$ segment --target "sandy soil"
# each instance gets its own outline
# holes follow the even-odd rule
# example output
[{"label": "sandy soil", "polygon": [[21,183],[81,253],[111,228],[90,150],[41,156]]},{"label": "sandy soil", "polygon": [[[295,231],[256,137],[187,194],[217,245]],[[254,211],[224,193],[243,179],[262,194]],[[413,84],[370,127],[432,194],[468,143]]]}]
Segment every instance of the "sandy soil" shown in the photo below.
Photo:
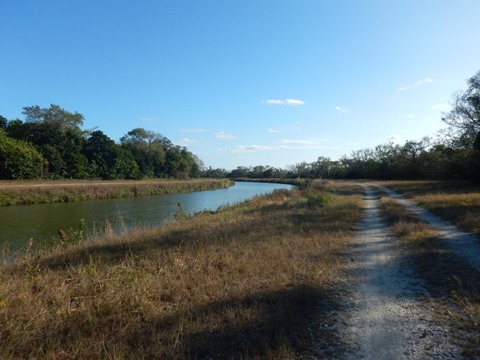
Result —
[{"label": "sandy soil", "polygon": [[343,319],[337,329],[344,337],[350,348],[344,356],[349,359],[448,359],[461,358],[458,348],[449,341],[449,330],[435,323],[433,304],[423,283],[415,277],[407,262],[402,260],[409,254],[403,254],[395,237],[390,233],[380,217],[378,198],[369,186],[365,186],[365,215],[358,232],[351,246],[351,258],[350,276],[357,285],[351,289],[349,310],[339,314]]}]

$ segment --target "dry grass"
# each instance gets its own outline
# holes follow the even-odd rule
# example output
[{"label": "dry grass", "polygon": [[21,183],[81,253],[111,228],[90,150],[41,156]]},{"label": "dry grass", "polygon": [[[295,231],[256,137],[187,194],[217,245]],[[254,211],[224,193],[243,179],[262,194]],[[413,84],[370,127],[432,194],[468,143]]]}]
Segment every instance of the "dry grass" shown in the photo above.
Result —
[{"label": "dry grass", "polygon": [[[337,255],[342,252],[361,213],[361,192],[351,185],[336,185],[315,183],[303,190],[281,191],[213,213],[206,213],[150,230],[138,230],[116,237],[110,234],[67,249],[59,249],[50,254],[26,255],[12,264],[5,264],[0,270],[0,358],[85,359],[91,358],[162,359],[298,359],[313,346],[310,342],[306,324],[311,323],[319,304],[335,298],[334,290],[343,266]],[[308,201],[318,195],[329,193],[329,204]],[[323,321],[318,313],[315,321]]]},{"label": "dry grass", "polygon": [[45,203],[64,202],[99,199],[130,197],[156,195],[224,188],[232,185],[233,183],[226,179],[217,180],[213,179],[196,179],[192,180],[147,180],[137,181],[133,180],[127,181],[95,181],[73,180],[51,181],[0,181],[0,205],[15,205]]},{"label": "dry grass", "polygon": [[452,222],[458,226],[463,228],[473,234],[480,236],[480,185],[462,181],[392,181],[383,184],[400,193],[404,194],[423,207],[443,218]]},{"label": "dry grass", "polygon": [[440,324],[454,328],[453,336],[455,341],[463,347],[463,355],[474,358],[479,358],[480,351],[480,274],[452,252],[445,243],[437,238],[437,233],[390,197],[383,197],[380,202],[383,216],[391,226],[392,231],[397,234],[402,241],[405,248],[406,261],[415,268],[417,276],[424,279],[427,287],[432,297],[432,308],[436,309],[436,319]]}]

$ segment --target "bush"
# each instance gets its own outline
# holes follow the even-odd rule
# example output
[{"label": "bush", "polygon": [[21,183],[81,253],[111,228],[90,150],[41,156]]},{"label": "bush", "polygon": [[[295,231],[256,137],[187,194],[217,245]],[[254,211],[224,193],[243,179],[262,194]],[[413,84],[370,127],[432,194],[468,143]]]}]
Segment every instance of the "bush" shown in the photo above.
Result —
[{"label": "bush", "polygon": [[42,174],[42,169],[44,161],[43,157],[40,154],[31,144],[8,137],[3,131],[0,131],[0,179],[32,179],[40,177]]}]

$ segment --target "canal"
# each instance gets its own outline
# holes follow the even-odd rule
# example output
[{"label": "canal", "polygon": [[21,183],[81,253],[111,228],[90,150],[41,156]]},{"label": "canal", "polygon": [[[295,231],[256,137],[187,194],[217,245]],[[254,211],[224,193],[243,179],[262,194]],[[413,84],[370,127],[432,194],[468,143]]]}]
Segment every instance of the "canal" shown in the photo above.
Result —
[{"label": "canal", "polygon": [[85,223],[85,231],[87,235],[95,231],[101,232],[107,221],[117,232],[124,228],[129,229],[136,226],[153,227],[173,219],[173,215],[178,211],[178,203],[186,214],[191,214],[206,210],[216,210],[220,207],[233,204],[250,199],[255,196],[269,193],[277,189],[291,189],[292,185],[267,183],[245,182],[238,182],[231,188],[196,192],[143,197],[87,201],[19,206],[8,206],[0,207],[0,246],[8,246],[10,252],[14,252],[25,246],[31,238],[36,245],[58,239],[58,229],[77,230],[82,218]]}]

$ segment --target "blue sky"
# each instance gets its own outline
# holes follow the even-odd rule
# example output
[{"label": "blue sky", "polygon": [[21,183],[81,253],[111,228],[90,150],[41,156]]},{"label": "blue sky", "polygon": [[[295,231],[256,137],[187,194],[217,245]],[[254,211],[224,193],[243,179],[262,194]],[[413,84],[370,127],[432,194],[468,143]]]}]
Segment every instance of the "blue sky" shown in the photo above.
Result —
[{"label": "blue sky", "polygon": [[445,127],[440,120],[442,111],[447,111],[453,92],[466,89],[466,80],[480,70],[480,48],[477,43],[480,32],[480,0],[470,0],[175,0],[2,0],[0,4],[0,114],[9,119],[22,118],[23,106],[57,104],[72,112],[78,111],[85,116],[84,128],[97,128],[116,141],[133,128],[140,127],[160,133],[198,155],[207,166],[231,169],[241,166],[267,165],[283,167],[304,161],[311,162],[322,156],[336,159],[355,150],[393,141],[400,143],[430,135]]}]

